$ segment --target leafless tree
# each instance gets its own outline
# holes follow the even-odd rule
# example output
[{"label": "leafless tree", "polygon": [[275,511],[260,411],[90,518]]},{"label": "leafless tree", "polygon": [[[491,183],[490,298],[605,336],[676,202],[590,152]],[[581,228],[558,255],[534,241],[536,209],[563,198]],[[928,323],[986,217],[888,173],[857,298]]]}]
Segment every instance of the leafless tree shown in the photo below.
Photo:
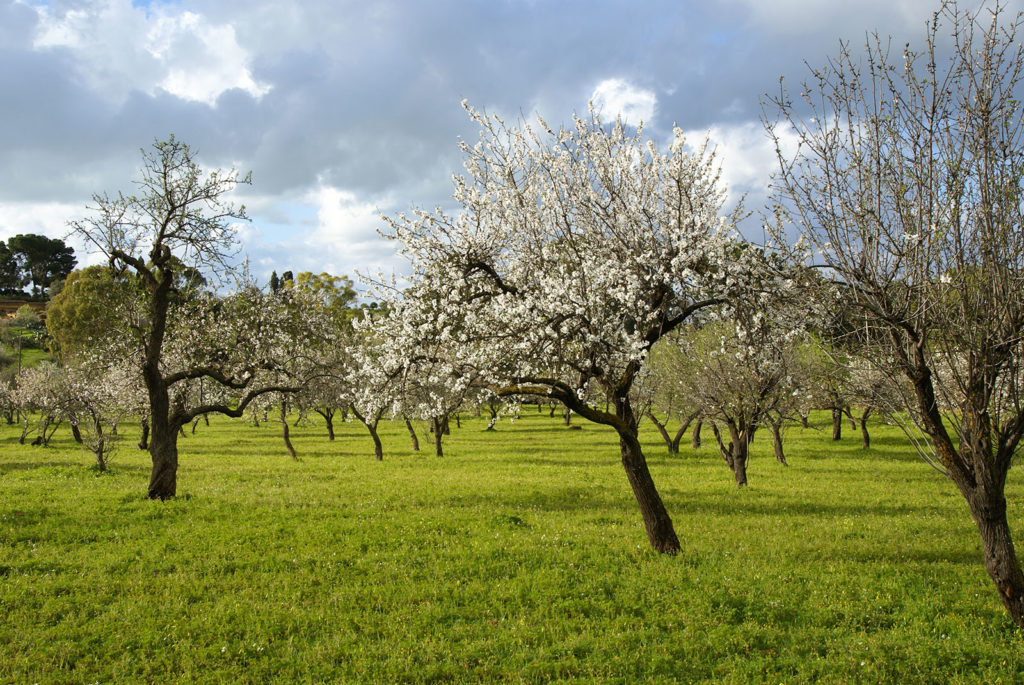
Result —
[{"label": "leafless tree", "polygon": [[924,48],[895,46],[877,35],[870,35],[863,55],[842,43],[837,57],[811,75],[794,98],[784,86],[766,102],[766,123],[776,142],[780,164],[777,182],[781,207],[802,228],[814,259],[843,290],[863,319],[867,357],[904,384],[909,431],[926,460],[952,480],[968,504],[982,540],[985,566],[1015,624],[1024,628],[1024,581],[1007,520],[1004,490],[1007,473],[1024,432],[1024,348],[1024,235],[1021,180],[1024,173],[1024,123],[1020,104],[1024,49],[1018,38],[1022,15],[1011,17],[999,3],[966,13],[954,3],[944,3],[927,26]]}]

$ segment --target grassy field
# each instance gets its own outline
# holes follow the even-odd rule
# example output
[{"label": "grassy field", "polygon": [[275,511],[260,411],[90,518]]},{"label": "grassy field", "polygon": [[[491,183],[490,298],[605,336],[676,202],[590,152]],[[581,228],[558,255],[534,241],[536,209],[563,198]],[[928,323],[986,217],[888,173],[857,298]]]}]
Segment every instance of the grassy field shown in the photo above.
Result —
[{"label": "grassy field", "polygon": [[[749,488],[738,491],[725,464],[710,447],[669,457],[653,431],[644,433],[649,462],[682,541],[683,553],[674,559],[651,553],[610,432],[592,425],[570,432],[557,420],[526,411],[522,419],[486,433],[479,419],[453,430],[443,459],[411,451],[404,425],[384,426],[385,461],[373,461],[371,442],[360,424],[344,424],[335,443],[327,442],[322,424],[292,431],[301,461],[287,458],[275,424],[254,427],[221,419],[180,441],[179,498],[165,503],[145,500],[149,456],[130,447],[131,429],[108,474],[99,474],[62,428],[50,448],[18,446],[15,426],[0,429],[0,682],[404,682],[592,680],[610,682],[964,682],[1024,682],[1024,652],[985,572],[973,523],[953,487],[915,457],[895,430],[876,427],[873,450],[862,450],[854,433],[835,445],[825,429],[788,431],[789,468],[774,463],[766,435],[754,444]],[[1024,532],[1022,482],[1014,470],[1009,484],[1012,527]]]}]

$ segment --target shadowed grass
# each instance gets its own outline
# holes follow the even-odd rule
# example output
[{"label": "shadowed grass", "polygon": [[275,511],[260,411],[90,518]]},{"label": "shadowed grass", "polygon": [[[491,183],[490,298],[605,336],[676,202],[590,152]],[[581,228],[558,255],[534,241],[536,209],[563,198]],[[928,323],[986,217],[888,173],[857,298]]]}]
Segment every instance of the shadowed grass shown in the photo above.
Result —
[{"label": "shadowed grass", "polygon": [[[710,446],[669,458],[654,431],[642,435],[653,474],[675,523],[684,551],[675,559],[650,552],[611,432],[586,423],[582,431],[565,431],[560,419],[525,411],[522,419],[485,433],[482,420],[470,420],[446,438],[444,459],[425,451],[413,454],[403,424],[384,426],[385,461],[375,462],[369,437],[359,423],[339,425],[337,441],[328,442],[322,425],[299,426],[291,434],[301,461],[286,457],[276,423],[255,427],[218,418],[180,441],[179,499],[162,503],[144,499],[149,456],[134,449],[130,428],[110,474],[98,474],[62,428],[49,448],[18,446],[15,427],[0,428],[0,630],[0,680],[10,682],[176,681],[183,682],[400,682],[601,680],[619,682],[1015,682],[1024,678],[1024,651],[989,582],[970,515],[951,485],[918,461],[893,429],[877,427],[872,450],[861,450],[857,433],[834,445],[825,432],[792,428],[787,434],[788,469],[775,463],[764,435],[753,446],[749,488],[738,491],[726,466]],[[1021,484],[1013,470],[1009,487],[1011,526],[1022,529]]]}]

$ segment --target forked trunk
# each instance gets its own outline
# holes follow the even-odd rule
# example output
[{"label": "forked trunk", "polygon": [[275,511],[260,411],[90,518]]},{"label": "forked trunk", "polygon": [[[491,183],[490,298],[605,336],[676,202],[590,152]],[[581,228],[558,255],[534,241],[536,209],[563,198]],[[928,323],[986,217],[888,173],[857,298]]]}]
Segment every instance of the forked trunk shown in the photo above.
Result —
[{"label": "forked trunk", "polygon": [[680,549],[680,544],[670,517],[662,501],[651,476],[637,436],[624,431],[619,431],[620,447],[622,463],[634,495],[639,506],[651,546],[660,553],[675,555]]},{"label": "forked trunk", "polygon": [[863,444],[864,449],[870,449],[870,436],[867,427],[868,416],[872,413],[872,408],[868,407],[862,414],[859,421]]},{"label": "forked trunk", "polygon": [[665,443],[670,454],[678,454],[678,443],[675,444],[675,450],[673,450],[673,442],[672,438],[668,432],[665,423],[663,423],[655,416],[653,412],[648,411],[646,415],[656,427]]},{"label": "forked trunk", "polygon": [[733,473],[738,487],[743,487],[747,485],[747,462],[749,453],[748,448],[751,437],[746,434],[744,430],[740,429],[733,424],[729,423],[730,441],[726,444],[716,424],[712,422],[712,430],[724,461]]}]

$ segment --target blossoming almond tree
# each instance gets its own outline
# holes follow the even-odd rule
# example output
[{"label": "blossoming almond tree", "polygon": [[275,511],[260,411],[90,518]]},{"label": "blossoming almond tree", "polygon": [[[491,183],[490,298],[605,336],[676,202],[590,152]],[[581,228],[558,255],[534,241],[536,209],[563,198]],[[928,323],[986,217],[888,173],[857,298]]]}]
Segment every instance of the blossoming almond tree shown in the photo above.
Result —
[{"label": "blossoming almond tree", "polygon": [[[554,131],[541,120],[537,129],[525,124],[513,126],[466,106],[468,113],[480,125],[480,141],[463,145],[467,175],[455,178],[454,198],[462,208],[454,216],[439,210],[389,218],[390,236],[399,241],[413,268],[411,288],[391,295],[397,310],[400,298],[406,335],[453,349],[451,375],[479,374],[478,379],[505,395],[534,395],[556,399],[583,418],[614,428],[619,436],[621,459],[654,549],[671,555],[680,549],[673,525],[653,481],[637,437],[638,417],[629,395],[651,345],[702,309],[723,303],[748,287],[750,269],[733,231],[737,213],[722,216],[723,197],[712,155],[705,147],[690,153],[678,128],[667,151],[645,139],[641,128],[631,132],[620,122],[607,126],[592,109],[588,118],[574,117],[572,127]],[[585,400],[592,384],[611,400],[607,410]]]}]

